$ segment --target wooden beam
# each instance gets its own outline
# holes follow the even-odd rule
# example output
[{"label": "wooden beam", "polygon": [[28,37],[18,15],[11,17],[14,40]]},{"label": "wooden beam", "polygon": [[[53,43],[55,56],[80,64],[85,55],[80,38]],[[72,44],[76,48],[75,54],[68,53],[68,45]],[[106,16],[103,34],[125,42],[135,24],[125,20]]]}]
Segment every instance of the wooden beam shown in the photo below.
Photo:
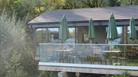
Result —
[{"label": "wooden beam", "polygon": [[71,64],[57,63],[39,63],[39,70],[48,71],[58,71],[73,72],[86,73],[101,74],[114,74],[112,75],[119,74],[124,74],[122,73],[126,72],[130,75],[134,76],[138,76],[138,66],[120,66],[106,65],[101,65],[87,64]]}]

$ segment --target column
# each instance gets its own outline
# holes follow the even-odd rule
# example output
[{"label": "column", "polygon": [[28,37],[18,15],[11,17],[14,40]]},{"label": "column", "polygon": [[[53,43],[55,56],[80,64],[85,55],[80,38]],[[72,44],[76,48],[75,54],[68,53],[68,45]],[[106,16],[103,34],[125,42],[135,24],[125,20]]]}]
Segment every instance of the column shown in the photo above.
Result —
[{"label": "column", "polygon": [[122,38],[121,43],[123,44],[127,44],[128,43],[127,40],[128,36],[127,35],[128,30],[128,26],[122,26]]},{"label": "column", "polygon": [[68,77],[68,76],[67,72],[59,72],[58,75],[58,77]]},{"label": "column", "polygon": [[45,38],[46,36],[46,41],[44,42],[49,42],[49,31],[47,27],[45,32],[46,32]]},{"label": "column", "polygon": [[80,73],[78,72],[76,72],[76,77],[80,77]]}]

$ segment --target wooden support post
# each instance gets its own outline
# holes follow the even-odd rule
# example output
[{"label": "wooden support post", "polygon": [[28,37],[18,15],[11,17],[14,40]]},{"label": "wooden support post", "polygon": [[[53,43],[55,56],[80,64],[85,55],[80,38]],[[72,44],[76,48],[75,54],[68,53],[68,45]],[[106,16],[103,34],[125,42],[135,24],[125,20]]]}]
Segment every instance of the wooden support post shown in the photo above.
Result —
[{"label": "wooden support post", "polygon": [[46,28],[46,32],[45,37],[46,38],[45,42],[49,42],[49,32],[48,28]]},{"label": "wooden support post", "polygon": [[128,43],[127,40],[127,34],[128,30],[127,26],[123,26],[122,29],[122,44],[127,44]]},{"label": "wooden support post", "polygon": [[58,75],[58,77],[68,77],[68,76],[67,72],[59,72]]},{"label": "wooden support post", "polygon": [[[128,42],[128,38],[127,40],[128,36],[128,32],[127,34],[128,30],[128,26],[123,26],[122,31],[122,38],[123,36],[122,40],[122,44],[123,44],[127,44]],[[127,46],[125,45],[123,46],[123,50],[124,54],[123,53],[124,60],[126,58],[126,54],[127,56],[126,51]],[[124,65],[125,65],[125,60],[124,61],[123,59],[124,63],[123,61]]]},{"label": "wooden support post", "polygon": [[126,25],[124,28],[124,44],[125,44],[129,43],[127,41],[127,35],[128,29]]},{"label": "wooden support post", "polygon": [[76,72],[76,77],[80,77],[80,73],[78,72]]},{"label": "wooden support post", "polygon": [[77,34],[78,36],[77,31],[78,33],[77,29],[78,30],[76,26],[75,27],[75,43],[79,42],[78,41]]}]

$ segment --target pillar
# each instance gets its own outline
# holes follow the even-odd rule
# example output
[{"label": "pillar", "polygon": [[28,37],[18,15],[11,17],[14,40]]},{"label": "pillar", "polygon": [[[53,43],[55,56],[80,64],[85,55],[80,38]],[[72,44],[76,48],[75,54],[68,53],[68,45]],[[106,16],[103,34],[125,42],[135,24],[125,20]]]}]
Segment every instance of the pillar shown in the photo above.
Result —
[{"label": "pillar", "polygon": [[78,43],[77,36],[77,27],[75,25],[75,43]]},{"label": "pillar", "polygon": [[128,30],[128,26],[123,26],[122,29],[122,38],[121,43],[123,44],[127,44],[128,42],[127,38],[128,38],[127,34]]},{"label": "pillar", "polygon": [[[128,42],[127,37],[128,39],[127,31],[128,33],[128,26],[123,26],[122,29],[122,44],[127,44]],[[124,45],[123,48],[123,55],[121,55],[125,58],[126,58],[126,54],[127,56],[126,51],[126,45]]]},{"label": "pillar", "polygon": [[76,72],[76,77],[80,77],[80,73],[78,72]]},{"label": "pillar", "polygon": [[44,42],[49,42],[49,31],[47,27],[46,29],[46,35],[45,33],[46,41]]},{"label": "pillar", "polygon": [[59,72],[58,75],[58,77],[68,77],[68,76],[67,72]]}]

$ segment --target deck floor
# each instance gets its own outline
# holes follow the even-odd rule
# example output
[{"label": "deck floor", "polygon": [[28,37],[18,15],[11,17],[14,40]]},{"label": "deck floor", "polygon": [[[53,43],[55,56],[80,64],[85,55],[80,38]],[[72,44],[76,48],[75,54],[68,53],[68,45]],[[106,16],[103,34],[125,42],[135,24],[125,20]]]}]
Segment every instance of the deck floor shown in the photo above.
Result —
[{"label": "deck floor", "polygon": [[52,71],[56,71],[71,72],[76,72],[85,73],[89,73],[104,74],[121,74],[125,72],[126,72],[131,75],[136,76],[138,76],[138,66],[121,66],[107,65],[89,64],[76,64],[62,63],[51,63],[43,62],[39,62],[39,70]]}]

